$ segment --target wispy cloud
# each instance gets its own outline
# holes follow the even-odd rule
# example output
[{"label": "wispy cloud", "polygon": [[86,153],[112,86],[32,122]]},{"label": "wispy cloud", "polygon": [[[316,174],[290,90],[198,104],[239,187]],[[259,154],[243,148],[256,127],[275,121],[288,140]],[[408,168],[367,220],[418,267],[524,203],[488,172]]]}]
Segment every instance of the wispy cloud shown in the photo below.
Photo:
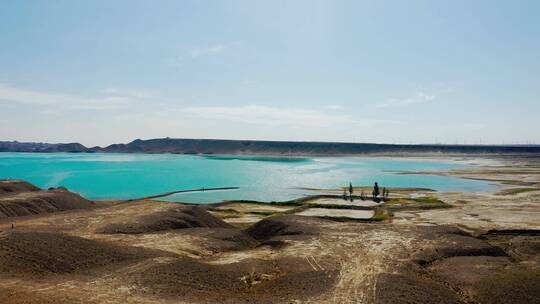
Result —
[{"label": "wispy cloud", "polygon": [[0,83],[0,104],[23,105],[30,105],[48,107],[49,114],[54,112],[51,108],[58,112],[61,110],[107,110],[114,109],[125,106],[131,102],[134,98],[140,98],[133,95],[126,94],[122,94],[118,92],[107,92],[101,96],[97,97],[85,97],[33,90],[16,87]]},{"label": "wispy cloud", "polygon": [[348,115],[341,115],[331,114],[319,111],[297,108],[288,108],[274,107],[259,105],[245,105],[247,106],[227,107],[212,106],[190,107],[181,110],[181,112],[192,117],[194,116],[208,120],[221,120],[237,122],[249,124],[298,127],[318,127],[341,126],[364,126],[379,123],[390,122],[379,120],[365,120],[367,119],[358,120]]},{"label": "wispy cloud", "polygon": [[383,102],[373,105],[379,107],[383,107],[404,106],[418,104],[431,102],[436,99],[436,95],[428,94],[422,91],[419,91],[413,96],[405,98],[390,98]]},{"label": "wispy cloud", "polygon": [[193,59],[194,58],[205,56],[216,55],[220,53],[221,53],[227,49],[227,47],[228,46],[219,44],[220,45],[216,45],[207,47],[197,47],[190,50],[190,55]]},{"label": "wispy cloud", "polygon": [[229,47],[229,45],[218,44],[206,47],[194,47],[190,49],[186,50],[179,55],[168,60],[169,65],[175,68],[182,68],[192,60],[194,60],[203,57],[211,56],[215,56],[226,51]]}]

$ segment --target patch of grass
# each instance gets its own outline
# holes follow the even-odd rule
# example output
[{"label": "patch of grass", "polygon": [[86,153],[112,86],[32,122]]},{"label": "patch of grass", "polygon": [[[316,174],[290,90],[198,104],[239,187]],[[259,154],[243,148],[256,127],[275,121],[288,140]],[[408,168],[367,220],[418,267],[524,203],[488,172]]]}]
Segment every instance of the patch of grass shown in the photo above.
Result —
[{"label": "patch of grass", "polygon": [[390,198],[385,201],[385,203],[388,205],[399,204],[410,203],[410,199],[406,198]]},{"label": "patch of grass", "polygon": [[375,211],[375,212],[371,219],[373,221],[382,221],[390,219],[392,216],[391,212],[388,209],[384,208],[377,208]]},{"label": "patch of grass", "polygon": [[437,204],[421,205],[416,208],[423,210],[438,209],[443,209],[452,208],[453,206],[444,202],[442,202]]},{"label": "patch of grass", "polygon": [[391,198],[386,201],[387,204],[412,203],[411,202],[423,203],[430,204],[440,203],[444,203],[443,201],[435,197],[427,196],[426,197],[406,198]]},{"label": "patch of grass", "polygon": [[513,195],[521,193],[529,192],[534,191],[540,191],[540,188],[511,188],[509,189],[504,189],[498,192],[497,194],[500,195]]},{"label": "patch of grass", "polygon": [[422,210],[436,209],[445,208],[451,208],[451,205],[435,197],[420,197],[418,198],[393,198],[389,199],[386,203],[391,210],[413,210],[417,209]]},{"label": "patch of grass", "polygon": [[441,203],[445,204],[443,201],[437,198],[433,197],[420,197],[416,198],[411,198],[410,200],[420,203],[434,204]]}]

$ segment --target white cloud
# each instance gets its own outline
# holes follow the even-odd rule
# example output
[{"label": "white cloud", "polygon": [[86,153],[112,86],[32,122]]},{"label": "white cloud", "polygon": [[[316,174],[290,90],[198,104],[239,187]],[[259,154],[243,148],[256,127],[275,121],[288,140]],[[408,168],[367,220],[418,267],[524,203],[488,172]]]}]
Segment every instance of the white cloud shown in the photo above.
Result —
[{"label": "white cloud", "polygon": [[237,122],[248,124],[298,127],[318,127],[341,126],[362,126],[388,122],[381,120],[370,120],[364,119],[358,120],[351,116],[347,115],[342,115],[330,114],[319,111],[297,108],[288,108],[274,107],[259,105],[245,105],[247,106],[229,107],[210,106],[190,107],[181,110],[179,114],[186,114],[191,117],[195,116],[207,120],[221,120]]},{"label": "white cloud", "polygon": [[[348,141],[370,134],[380,126],[394,124],[397,122],[381,119],[367,119],[360,115],[356,116],[349,112],[329,110],[325,107],[313,108],[306,108],[252,104],[228,107],[224,106],[214,106],[194,103],[186,104],[135,90],[108,88],[91,97],[86,97],[26,89],[0,84],[0,105],[15,116],[0,119],[0,137],[27,140],[51,141],[55,142],[78,141],[91,145],[128,141],[134,138],[144,138],[160,137],[243,138],[285,140],[337,140]],[[6,120],[14,122],[7,125]]]},{"label": "white cloud", "polygon": [[221,53],[227,49],[227,46],[223,45],[213,45],[215,46],[203,47],[199,47],[191,49],[190,54],[192,58],[195,58],[203,56],[216,55],[220,53]]},{"label": "white cloud", "polygon": [[435,100],[436,96],[431,94],[428,94],[422,91],[418,92],[414,95],[414,96],[406,98],[392,98],[388,99],[385,101],[374,105],[374,106],[379,107],[384,107],[403,106],[416,104],[427,103],[432,101]]},{"label": "white cloud", "polygon": [[[142,99],[143,97],[139,95],[121,93],[120,91],[111,89],[106,90],[104,95],[99,97],[84,97],[33,90],[19,88],[0,83],[0,104],[17,105],[30,105],[46,107],[53,107],[57,113],[61,110],[107,110],[119,108],[126,106],[131,103],[134,99]],[[53,113],[52,109],[48,109],[48,113]]]}]

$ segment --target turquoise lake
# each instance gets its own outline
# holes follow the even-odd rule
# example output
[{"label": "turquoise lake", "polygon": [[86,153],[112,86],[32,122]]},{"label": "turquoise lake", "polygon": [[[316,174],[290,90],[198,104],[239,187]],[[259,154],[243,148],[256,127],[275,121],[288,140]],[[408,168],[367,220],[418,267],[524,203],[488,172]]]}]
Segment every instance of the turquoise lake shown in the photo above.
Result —
[{"label": "turquoise lake", "polygon": [[372,185],[376,180],[381,186],[398,187],[418,187],[429,188],[440,191],[467,191],[476,192],[489,191],[496,186],[487,182],[462,179],[453,177],[426,175],[403,175],[392,173],[396,171],[420,171],[443,170],[466,167],[471,165],[449,161],[420,160],[365,157],[330,157],[296,158],[245,156],[208,156],[161,154],[149,154],[21,153],[0,152],[0,178],[12,178],[23,179],[43,188],[63,186],[90,199],[125,199],[143,197],[177,190],[218,187],[241,187],[237,190],[208,192],[195,192],[175,195],[162,199],[192,203],[205,203],[231,199],[240,199],[266,201],[283,201],[309,195],[310,191],[298,188],[334,188],[348,185],[349,181],[356,185]]}]

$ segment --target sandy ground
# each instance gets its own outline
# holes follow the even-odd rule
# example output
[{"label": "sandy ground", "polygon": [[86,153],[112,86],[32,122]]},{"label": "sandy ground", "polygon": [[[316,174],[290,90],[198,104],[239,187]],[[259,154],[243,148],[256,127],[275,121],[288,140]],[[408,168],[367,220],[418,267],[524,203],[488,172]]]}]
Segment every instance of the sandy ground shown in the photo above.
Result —
[{"label": "sandy ground", "polygon": [[364,200],[356,199],[352,201],[342,199],[320,198],[322,199],[318,199],[311,201],[307,202],[310,204],[332,205],[354,206],[361,207],[377,207],[381,204],[375,202],[371,200]]},{"label": "sandy ground", "polygon": [[241,203],[240,203],[226,203],[228,204],[223,204],[215,208],[218,210],[226,210],[231,209],[235,210],[239,212],[284,212],[290,210],[294,208],[293,206],[282,206],[266,204]]},{"label": "sandy ground", "polygon": [[315,208],[312,208],[296,213],[297,215],[306,216],[330,217],[345,217],[353,219],[368,219],[372,218],[374,214],[374,210],[358,210],[336,209]]},{"label": "sandy ground", "polygon": [[[535,159],[486,161],[475,169],[436,173],[504,182],[502,189],[513,190],[506,193],[439,193],[416,189],[393,190],[394,196],[410,197],[410,193],[420,193],[438,198],[453,207],[440,209],[407,208],[394,210],[392,219],[377,222],[334,221],[316,216],[355,217],[374,211],[353,209],[372,207],[372,202],[356,200],[351,205],[339,199],[324,199],[289,206],[234,203],[217,206],[206,206],[207,210],[162,201],[140,201],[128,203],[98,203],[91,208],[0,219],[0,303],[342,303],[540,303],[540,191],[533,190],[540,185],[540,163]],[[350,209],[320,208],[320,204],[339,205]]]},{"label": "sandy ground", "polygon": [[[410,211],[403,211],[395,215],[394,222],[399,223],[425,223],[452,224],[474,232],[481,233],[494,229],[540,229],[540,158],[530,159],[509,159],[487,160],[483,162],[474,159],[474,163],[481,163],[486,165],[465,170],[431,173],[439,175],[450,175],[459,177],[491,181],[499,183],[500,189],[493,193],[464,193],[458,192],[438,193],[437,197],[448,203],[452,204],[455,208],[444,210]],[[512,190],[518,192],[514,194],[502,194],[506,190]],[[519,189],[524,189],[529,191],[519,193]]]}]

